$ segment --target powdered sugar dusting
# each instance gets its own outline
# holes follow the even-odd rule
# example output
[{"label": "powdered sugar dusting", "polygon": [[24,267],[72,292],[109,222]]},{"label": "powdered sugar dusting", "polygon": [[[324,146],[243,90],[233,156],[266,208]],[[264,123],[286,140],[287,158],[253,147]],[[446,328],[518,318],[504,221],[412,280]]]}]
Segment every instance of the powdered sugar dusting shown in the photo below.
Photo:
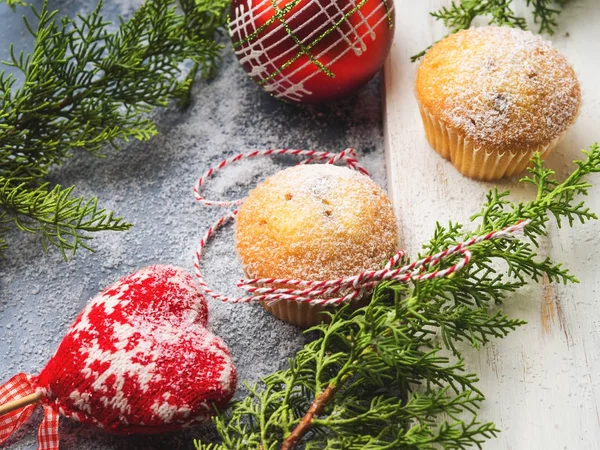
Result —
[{"label": "powdered sugar dusting", "polygon": [[254,189],[240,209],[236,226],[236,248],[248,275],[255,277],[275,277],[320,280],[352,275],[366,269],[378,268],[396,251],[397,241],[396,222],[391,204],[384,191],[369,178],[351,169],[330,165],[318,164],[292,167],[273,175]]},{"label": "powdered sugar dusting", "polygon": [[423,106],[448,125],[463,132],[467,138],[491,151],[504,151],[533,150],[548,143],[562,134],[575,119],[580,105],[580,87],[574,71],[564,57],[548,42],[530,32],[512,28],[484,27],[466,30],[446,38],[431,49],[419,69],[417,77],[417,91]]}]

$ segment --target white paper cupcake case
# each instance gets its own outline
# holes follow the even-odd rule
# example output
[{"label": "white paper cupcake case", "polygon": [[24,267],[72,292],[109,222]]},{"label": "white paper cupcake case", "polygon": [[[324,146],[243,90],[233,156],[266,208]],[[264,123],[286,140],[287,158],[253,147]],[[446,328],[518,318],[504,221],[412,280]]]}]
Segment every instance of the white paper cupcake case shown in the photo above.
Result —
[{"label": "white paper cupcake case", "polygon": [[536,151],[545,159],[553,148],[557,146],[567,132],[562,133],[548,144],[541,146],[534,150],[520,150],[501,152],[488,152],[476,146],[455,129],[447,126],[437,119],[424,107],[420,105],[420,111],[427,139],[432,148],[438,152],[441,156],[450,161],[459,172],[468,177],[479,180],[491,181],[518,174],[525,169]]},{"label": "white paper cupcake case", "polygon": [[[264,301],[260,302],[261,306],[267,311],[276,317],[284,321],[304,328],[308,328],[323,322],[328,322],[330,317],[326,314],[321,314],[325,311],[335,312],[336,306],[328,307],[290,300],[282,300],[269,304]],[[371,298],[372,293],[367,293],[362,297],[351,301],[351,308],[356,309],[367,305]],[[245,278],[257,278],[250,276],[244,269]]]},{"label": "white paper cupcake case", "polygon": [[[329,322],[329,315],[323,313],[323,311],[335,312],[336,306],[325,307],[318,305],[312,305],[308,303],[286,300],[282,300],[270,305],[263,301],[260,302],[263,308],[278,318],[289,323],[305,328],[308,328],[323,322]],[[367,293],[363,297],[351,301],[351,308],[356,309],[365,306],[369,303],[372,293]]]}]

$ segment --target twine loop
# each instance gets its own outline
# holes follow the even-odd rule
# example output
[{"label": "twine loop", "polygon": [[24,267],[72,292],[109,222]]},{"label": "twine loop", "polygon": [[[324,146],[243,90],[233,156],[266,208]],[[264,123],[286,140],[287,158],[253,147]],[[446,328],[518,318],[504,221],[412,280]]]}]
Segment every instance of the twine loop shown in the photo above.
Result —
[{"label": "twine loop", "polygon": [[241,153],[222,161],[216,166],[207,170],[198,180],[194,187],[194,192],[196,200],[206,206],[237,206],[243,204],[243,199],[227,201],[216,201],[208,200],[200,194],[201,189],[214,174],[222,169],[226,166],[244,159],[250,159],[258,157],[267,156],[287,155],[304,157],[308,158],[298,164],[308,164],[323,161],[327,164],[335,164],[338,162],[343,162],[351,169],[356,170],[369,177],[368,171],[361,166],[358,161],[356,150],[352,148],[348,148],[339,153],[333,153],[321,151],[293,149],[281,149],[259,150],[247,153]]},{"label": "twine loop", "polygon": [[[367,270],[353,276],[329,280],[316,281],[280,278],[258,278],[241,280],[237,283],[238,287],[246,291],[249,295],[242,297],[228,297],[212,290],[205,281],[200,269],[200,263],[204,249],[217,230],[234,221],[240,210],[236,209],[224,215],[211,226],[200,240],[195,256],[194,267],[198,283],[204,292],[214,299],[232,303],[266,302],[270,304],[282,301],[293,301],[323,306],[339,305],[360,298],[367,293],[371,293],[379,283],[386,281],[406,282],[447,277],[467,266],[472,257],[469,247],[483,241],[514,238],[518,234],[529,224],[530,220],[522,221],[497,231],[474,237],[466,241],[450,247],[434,255],[400,266],[406,253],[402,250],[397,251],[380,270]],[[369,176],[368,172],[359,164],[355,150],[350,148],[338,153],[333,153],[310,150],[295,150],[285,149],[256,151],[238,154],[221,162],[216,166],[206,171],[199,179],[194,187],[195,199],[206,206],[238,206],[243,203],[243,199],[228,201],[209,201],[200,194],[201,189],[213,174],[228,165],[246,158],[279,155],[293,155],[307,158],[298,164],[305,164],[325,161],[326,164],[344,163],[350,168]],[[453,265],[444,269],[427,271],[454,255],[462,255],[461,259]]]}]

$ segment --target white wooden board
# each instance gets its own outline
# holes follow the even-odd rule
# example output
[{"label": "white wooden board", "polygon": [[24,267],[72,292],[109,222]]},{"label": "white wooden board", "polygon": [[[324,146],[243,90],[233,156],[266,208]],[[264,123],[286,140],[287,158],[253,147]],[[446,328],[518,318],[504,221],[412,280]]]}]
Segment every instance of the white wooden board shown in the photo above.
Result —
[{"label": "white wooden board", "polygon": [[[487,397],[479,419],[494,421],[502,431],[499,437],[485,445],[485,449],[600,449],[600,278],[597,274],[600,264],[600,223],[593,222],[573,229],[552,229],[542,251],[567,264],[581,281],[578,285],[560,286],[546,283],[525,288],[503,305],[503,309],[512,316],[527,320],[528,324],[502,340],[497,340],[480,351],[467,350],[467,367],[481,375],[479,386]],[[453,167],[430,148],[426,141],[414,95],[414,80],[417,64],[410,63],[410,57],[443,36],[447,30],[429,16],[429,12],[449,3],[439,0],[397,0],[397,25],[394,43],[385,68],[385,137],[389,190],[399,218],[403,247],[413,255],[432,234],[436,221],[458,220],[466,222],[469,216],[480,208],[484,195],[493,185],[464,178]],[[583,104],[580,117],[558,149],[549,157],[548,164],[563,176],[573,167],[571,161],[580,158],[580,149],[600,140],[600,2],[596,0],[573,0],[560,17],[560,26],[555,36],[550,38],[576,69],[582,86]],[[533,192],[513,179],[497,183],[503,188],[511,190],[515,199],[531,198]],[[595,185],[586,201],[600,215],[600,173],[590,178]],[[523,11],[524,1],[514,0],[518,11]]]}]

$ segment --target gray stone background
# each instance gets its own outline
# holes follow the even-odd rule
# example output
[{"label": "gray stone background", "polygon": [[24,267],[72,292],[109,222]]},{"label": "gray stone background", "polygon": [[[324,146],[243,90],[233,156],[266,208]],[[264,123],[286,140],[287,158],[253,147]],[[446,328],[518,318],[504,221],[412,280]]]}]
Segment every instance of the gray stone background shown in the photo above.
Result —
[{"label": "gray stone background", "polygon": [[[192,272],[194,252],[199,238],[224,211],[200,206],[194,199],[192,188],[201,173],[224,158],[255,149],[278,148],[296,148],[338,151],[350,146],[357,148],[362,162],[380,184],[385,184],[380,87],[379,75],[367,86],[340,102],[317,106],[301,106],[283,103],[268,96],[248,79],[227,47],[216,80],[196,83],[190,107],[184,111],[171,107],[154,113],[160,134],[148,142],[131,144],[118,153],[110,150],[107,159],[95,159],[81,152],[53,171],[51,180],[64,186],[77,185],[76,195],[98,196],[101,205],[117,213],[135,225],[129,232],[97,234],[93,241],[94,253],[81,250],[67,263],[54,247],[45,255],[37,237],[14,232],[8,236],[9,248],[0,264],[0,383],[19,372],[37,374],[52,355],[69,325],[91,297],[116,280],[140,267],[154,263],[179,265]],[[231,305],[211,301],[209,327],[227,342],[236,364],[240,381],[237,397],[244,396],[243,380],[253,382],[283,366],[305,341],[301,330],[276,319],[256,305]],[[193,449],[193,438],[211,439],[215,434],[210,426],[157,436],[114,437],[96,429],[61,419],[61,449]],[[210,197],[231,198],[242,196],[258,181],[290,161],[274,162],[264,159],[233,166],[216,179],[207,193]],[[231,293],[242,273],[234,255],[231,229],[227,229],[209,246],[204,265],[205,276],[216,289]],[[9,42],[17,49],[31,50],[33,42],[20,20],[24,13],[35,23],[33,15],[22,7],[13,12],[3,3],[0,7],[0,58],[7,59]],[[35,449],[37,428],[42,416],[38,409],[31,420],[9,441],[7,449]],[[95,5],[94,0],[72,1],[50,1],[50,6],[68,15],[89,12]],[[105,3],[104,17],[128,16],[140,2],[136,0],[119,0]]]}]

